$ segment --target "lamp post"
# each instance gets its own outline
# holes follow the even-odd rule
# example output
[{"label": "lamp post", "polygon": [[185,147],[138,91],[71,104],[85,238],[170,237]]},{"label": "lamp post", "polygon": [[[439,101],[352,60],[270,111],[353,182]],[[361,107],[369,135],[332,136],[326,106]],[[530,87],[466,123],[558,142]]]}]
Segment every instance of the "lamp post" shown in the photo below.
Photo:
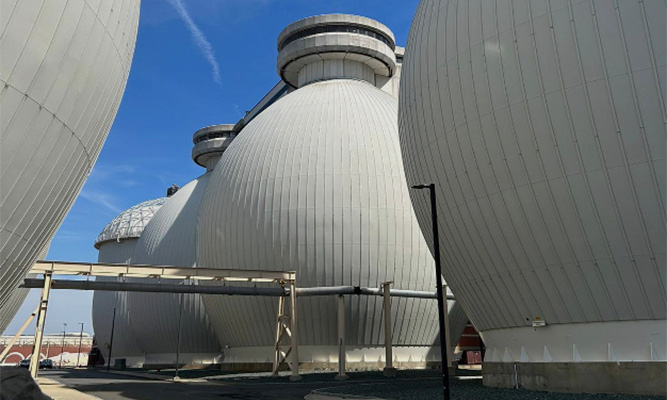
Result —
[{"label": "lamp post", "polygon": [[84,323],[82,322],[78,324],[82,325],[81,326],[79,341],[79,347],[77,357],[77,361],[76,366],[78,369],[80,359],[82,344],[82,337],[84,325]]},{"label": "lamp post", "polygon": [[63,356],[65,343],[66,329],[67,323],[63,323],[63,337],[61,349],[60,360],[60,367],[62,370],[63,366]]},{"label": "lamp post", "polygon": [[114,330],[116,311],[116,307],[114,307],[113,310],[113,314],[111,331],[109,347],[109,352],[107,366],[106,370],[109,371],[110,367],[112,352],[113,340],[114,334]]},{"label": "lamp post", "polygon": [[427,185],[424,184],[411,186],[414,189],[429,189],[430,193],[432,226],[433,234],[433,247],[436,273],[437,295],[439,315],[440,342],[441,352],[443,395],[445,400],[450,400],[450,390],[448,364],[448,344],[446,339],[448,335],[446,333],[448,328],[445,323],[444,314],[447,311],[444,303],[444,299],[442,291],[443,286],[442,282],[441,263],[438,228],[436,200],[435,185],[436,184],[432,183]]}]

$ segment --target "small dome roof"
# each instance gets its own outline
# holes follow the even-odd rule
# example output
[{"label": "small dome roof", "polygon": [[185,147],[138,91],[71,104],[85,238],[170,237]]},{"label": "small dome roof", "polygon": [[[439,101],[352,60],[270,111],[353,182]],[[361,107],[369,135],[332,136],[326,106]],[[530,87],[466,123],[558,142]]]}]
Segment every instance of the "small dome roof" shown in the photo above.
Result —
[{"label": "small dome roof", "polygon": [[134,238],[138,238],[155,213],[166,201],[168,197],[164,197],[143,202],[136,205],[122,212],[107,225],[98,236],[95,242],[95,248],[99,249],[100,245],[104,242],[121,239]]}]

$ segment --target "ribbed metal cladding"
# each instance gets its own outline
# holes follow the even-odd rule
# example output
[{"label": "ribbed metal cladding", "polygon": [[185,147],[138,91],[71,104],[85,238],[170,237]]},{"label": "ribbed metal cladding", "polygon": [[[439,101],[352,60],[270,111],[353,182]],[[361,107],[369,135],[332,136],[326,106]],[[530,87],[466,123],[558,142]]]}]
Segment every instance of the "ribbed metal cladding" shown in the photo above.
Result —
[{"label": "ribbed metal cladding", "polygon": [[[408,182],[437,182],[446,279],[478,330],[527,326],[538,315],[551,324],[608,321],[664,319],[666,314],[665,201],[665,16],[667,12],[665,1],[450,1],[422,0],[413,22],[403,68],[400,101],[400,135]],[[426,235],[430,236],[428,199],[415,192],[413,199],[417,215]],[[641,357],[649,357],[649,343],[641,344]],[[653,338],[664,346],[664,336]]]},{"label": "ribbed metal cladding", "polygon": [[[131,260],[132,264],[172,265],[184,267],[196,267],[197,217],[203,194],[209,181],[210,173],[207,173],[186,185],[170,198],[157,212],[142,233]],[[132,292],[127,294],[130,319],[134,333],[149,362],[151,354],[173,354],[175,359],[178,334],[179,302],[180,295],[163,293],[144,293]],[[180,352],[215,355],[219,354],[221,349],[203,306],[200,296],[195,294],[183,294]]]},{"label": "ribbed metal cladding", "polygon": [[2,262],[0,266],[0,308],[4,308],[9,298],[42,249],[54,235],[93,166],[116,114],[125,86],[133,54],[137,31],[140,2],[135,0],[101,1],[66,0],[32,1],[1,0],[0,5],[0,110],[0,250]]},{"label": "ribbed metal cladding", "polygon": [[[30,289],[16,288],[11,294],[6,301],[2,308],[0,308],[0,332],[4,332],[4,331],[14,318],[29,293]],[[24,317],[27,318],[28,314]]]},{"label": "ribbed metal cladding", "polygon": [[[92,320],[96,341],[104,357],[108,360],[111,341],[111,334],[112,322],[114,330],[112,356],[116,358],[143,356],[143,352],[133,333],[129,318],[127,303],[127,292],[95,291],[93,296],[92,311]],[[98,261],[104,263],[129,263],[139,238],[127,238],[120,241],[108,241],[101,244],[99,248]],[[96,277],[95,281],[115,281],[119,278],[105,277]],[[114,308],[116,308],[115,323],[113,321]]]},{"label": "ribbed metal cladding", "polygon": [[448,312],[450,332],[450,345],[452,346],[452,350],[455,349],[461,339],[466,326],[468,323],[469,319],[459,301],[448,301]]},{"label": "ribbed metal cladding", "polygon": [[[11,322],[24,302],[30,291],[28,288],[16,288],[6,302],[0,309],[0,332],[4,332],[7,327]],[[42,259],[46,259],[51,243],[47,243],[46,247],[41,250],[37,257],[38,260]],[[25,278],[36,278],[37,276],[29,273]],[[27,320],[28,315],[24,316]],[[38,303],[33,306],[37,307]],[[21,315],[19,318],[23,318]],[[21,282],[23,282],[22,278]]]},{"label": "ribbed metal cladding", "polygon": [[[397,100],[366,82],[346,79],[334,79],[304,86],[277,101],[246,126],[215,167],[201,207],[198,226],[199,265],[206,267],[297,271],[297,285],[302,287],[348,285],[378,287],[383,281],[394,280],[393,289],[434,290],[433,261],[414,216],[402,167],[397,132]],[[222,344],[233,346],[264,346],[274,344],[277,300],[264,298],[215,297],[203,295],[204,303]],[[434,300],[397,298],[392,301],[395,344],[432,346],[437,334],[437,308]],[[372,346],[383,344],[382,297],[354,296],[346,300],[347,326],[347,344],[351,346]],[[332,297],[299,298],[300,345],[336,345],[336,298]]]}]

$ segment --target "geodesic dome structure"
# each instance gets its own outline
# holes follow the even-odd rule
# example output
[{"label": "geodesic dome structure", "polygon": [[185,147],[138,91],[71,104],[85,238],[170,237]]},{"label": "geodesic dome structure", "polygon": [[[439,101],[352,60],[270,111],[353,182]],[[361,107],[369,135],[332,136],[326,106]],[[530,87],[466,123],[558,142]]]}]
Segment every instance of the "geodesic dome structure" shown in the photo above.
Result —
[{"label": "geodesic dome structure", "polygon": [[122,212],[110,222],[101,232],[98,236],[95,242],[95,246],[98,250],[103,243],[114,240],[119,241],[129,238],[139,238],[144,229],[160,207],[167,201],[167,197],[150,200],[140,203]]}]

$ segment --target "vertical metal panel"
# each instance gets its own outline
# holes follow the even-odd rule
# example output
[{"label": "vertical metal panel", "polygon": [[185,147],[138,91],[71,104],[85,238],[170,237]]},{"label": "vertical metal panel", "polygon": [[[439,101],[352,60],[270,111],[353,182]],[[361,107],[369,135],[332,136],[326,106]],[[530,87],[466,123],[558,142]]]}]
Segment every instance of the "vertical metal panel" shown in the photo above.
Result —
[{"label": "vertical metal panel", "polygon": [[[0,308],[4,309],[8,300],[39,252],[54,235],[93,166],[112,123],[123,93],[133,54],[138,22],[140,1],[126,0],[108,11],[110,17],[100,18],[92,1],[81,0],[61,1],[21,1],[1,0],[0,7],[3,21],[0,36],[0,103],[2,126],[0,137],[0,251],[2,258],[0,269]],[[121,27],[105,25],[106,21],[122,21]],[[0,323],[0,332],[6,324]]]},{"label": "vertical metal panel", "polygon": [[[30,289],[24,288],[17,288],[11,295],[7,302],[5,304],[0,310],[0,328],[3,330],[9,325],[22,305],[29,293]],[[45,259],[48,253],[50,246],[50,242],[39,254],[37,258],[40,259]],[[36,277],[33,275],[27,275],[27,277]],[[19,316],[19,318],[23,318],[23,316]]]}]

